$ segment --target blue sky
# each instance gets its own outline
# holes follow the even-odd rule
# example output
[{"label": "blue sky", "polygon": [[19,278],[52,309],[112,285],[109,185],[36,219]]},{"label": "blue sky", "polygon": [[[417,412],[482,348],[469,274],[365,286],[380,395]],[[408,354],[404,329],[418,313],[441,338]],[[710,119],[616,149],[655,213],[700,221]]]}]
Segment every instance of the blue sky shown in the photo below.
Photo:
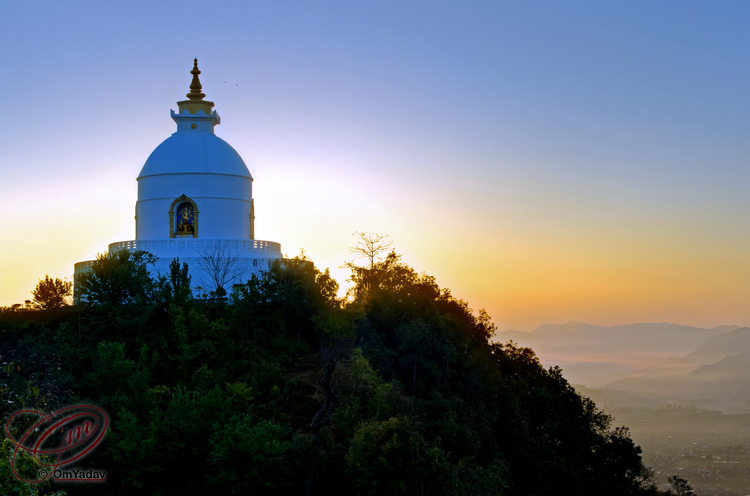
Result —
[{"label": "blue sky", "polygon": [[302,247],[322,267],[330,266],[343,284],[353,231],[388,233],[407,263],[432,275],[475,308],[486,307],[501,328],[531,329],[543,323],[576,320],[604,324],[667,320],[694,325],[750,324],[747,313],[750,237],[748,185],[748,26],[750,7],[742,2],[388,2],[188,2],[45,2],[6,5],[6,24],[0,34],[4,124],[0,139],[0,211],[4,212],[0,306],[23,301],[43,274],[70,278],[73,262],[89,259],[115,241],[133,238],[137,175],[149,153],[175,130],[168,113],[188,90],[192,57],[199,57],[204,90],[223,119],[216,132],[240,152],[254,176],[258,237],[281,242],[285,253],[296,255]]}]

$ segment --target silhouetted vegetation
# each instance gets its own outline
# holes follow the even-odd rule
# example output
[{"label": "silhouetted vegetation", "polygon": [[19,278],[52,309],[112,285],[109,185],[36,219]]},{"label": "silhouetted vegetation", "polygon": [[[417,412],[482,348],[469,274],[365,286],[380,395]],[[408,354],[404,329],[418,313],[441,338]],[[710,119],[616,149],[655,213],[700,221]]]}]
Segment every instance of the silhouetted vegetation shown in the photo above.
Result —
[{"label": "silhouetted vegetation", "polygon": [[495,328],[486,312],[475,316],[466,304],[438,286],[433,277],[415,272],[393,252],[381,260],[369,259],[366,267],[352,267],[353,299],[337,300],[338,283],[303,256],[276,262],[264,278],[254,278],[231,292],[227,301],[193,299],[185,266],[174,261],[169,276],[156,281],[148,276],[149,254],[122,252],[100,258],[79,284],[85,305],[62,321],[0,319],[0,356],[3,363],[1,397],[5,414],[22,407],[48,411],[71,403],[92,402],[106,409],[113,420],[104,443],[79,465],[107,470],[107,484],[52,486],[72,494],[181,494],[540,495],[659,495],[626,428],[618,427],[589,400],[578,395],[556,368],[543,369],[531,349],[490,342]]},{"label": "silhouetted vegetation", "polygon": [[70,297],[72,296],[72,283],[58,278],[51,279],[48,274],[44,279],[40,281],[32,292],[33,297],[32,304],[34,308],[46,310],[59,308],[69,304]]}]

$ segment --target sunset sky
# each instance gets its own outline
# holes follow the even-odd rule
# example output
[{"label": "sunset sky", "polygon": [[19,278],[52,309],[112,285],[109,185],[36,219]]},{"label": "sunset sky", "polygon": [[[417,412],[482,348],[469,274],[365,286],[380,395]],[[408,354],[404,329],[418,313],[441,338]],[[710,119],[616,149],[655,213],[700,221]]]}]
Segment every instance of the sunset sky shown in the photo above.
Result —
[{"label": "sunset sky", "polygon": [[74,262],[91,259],[111,242],[134,239],[135,178],[152,150],[176,130],[169,113],[188,91],[193,56],[199,58],[203,88],[223,120],[215,131],[241,154],[254,177],[257,238],[281,242],[283,252],[293,257],[302,249],[322,268],[329,267],[343,285],[355,230],[388,234],[406,263],[429,274],[475,309],[486,308],[500,329],[531,330],[544,323],[579,321],[602,325],[663,321],[699,326],[750,325],[750,9],[748,2],[454,1],[281,1],[217,2],[13,2],[5,5],[0,40],[0,89],[3,95],[0,141],[0,279],[0,306],[23,302],[43,275],[71,278]]}]

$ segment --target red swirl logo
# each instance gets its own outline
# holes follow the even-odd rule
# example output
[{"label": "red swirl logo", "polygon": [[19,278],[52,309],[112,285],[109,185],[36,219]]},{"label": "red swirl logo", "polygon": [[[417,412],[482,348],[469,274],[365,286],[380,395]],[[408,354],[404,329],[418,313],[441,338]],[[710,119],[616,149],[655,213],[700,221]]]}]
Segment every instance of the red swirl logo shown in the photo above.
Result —
[{"label": "red swirl logo", "polygon": [[[19,480],[30,483],[39,483],[51,477],[57,469],[75,463],[92,451],[102,440],[107,432],[109,421],[107,414],[99,407],[92,405],[78,405],[66,407],[47,415],[34,410],[22,410],[14,413],[5,424],[5,434],[15,447],[11,463],[12,472]],[[24,451],[32,455],[35,461],[43,468],[39,470],[37,478],[27,479],[18,472],[17,463],[20,453]],[[29,417],[36,420],[18,440],[12,433],[20,430],[18,426],[29,422]]]}]

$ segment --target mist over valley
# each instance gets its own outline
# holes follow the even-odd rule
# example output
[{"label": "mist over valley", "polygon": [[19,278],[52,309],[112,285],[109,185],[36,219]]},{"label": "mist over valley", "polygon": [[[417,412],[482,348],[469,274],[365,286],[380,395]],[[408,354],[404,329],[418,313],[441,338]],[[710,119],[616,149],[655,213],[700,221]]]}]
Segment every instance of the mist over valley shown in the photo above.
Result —
[{"label": "mist over valley", "polygon": [[741,496],[750,493],[750,328],[735,326],[701,328],[667,323],[626,325],[607,327],[575,322],[563,324],[546,324],[531,332],[508,331],[496,333],[496,340],[513,342],[534,349],[543,365],[562,367],[564,375],[582,395],[590,398],[607,413],[613,416],[616,424],[628,426],[634,441],[643,448],[644,461],[654,469],[658,481],[665,483],[668,476],[676,474],[689,480],[698,494],[706,496],[719,495]]}]

